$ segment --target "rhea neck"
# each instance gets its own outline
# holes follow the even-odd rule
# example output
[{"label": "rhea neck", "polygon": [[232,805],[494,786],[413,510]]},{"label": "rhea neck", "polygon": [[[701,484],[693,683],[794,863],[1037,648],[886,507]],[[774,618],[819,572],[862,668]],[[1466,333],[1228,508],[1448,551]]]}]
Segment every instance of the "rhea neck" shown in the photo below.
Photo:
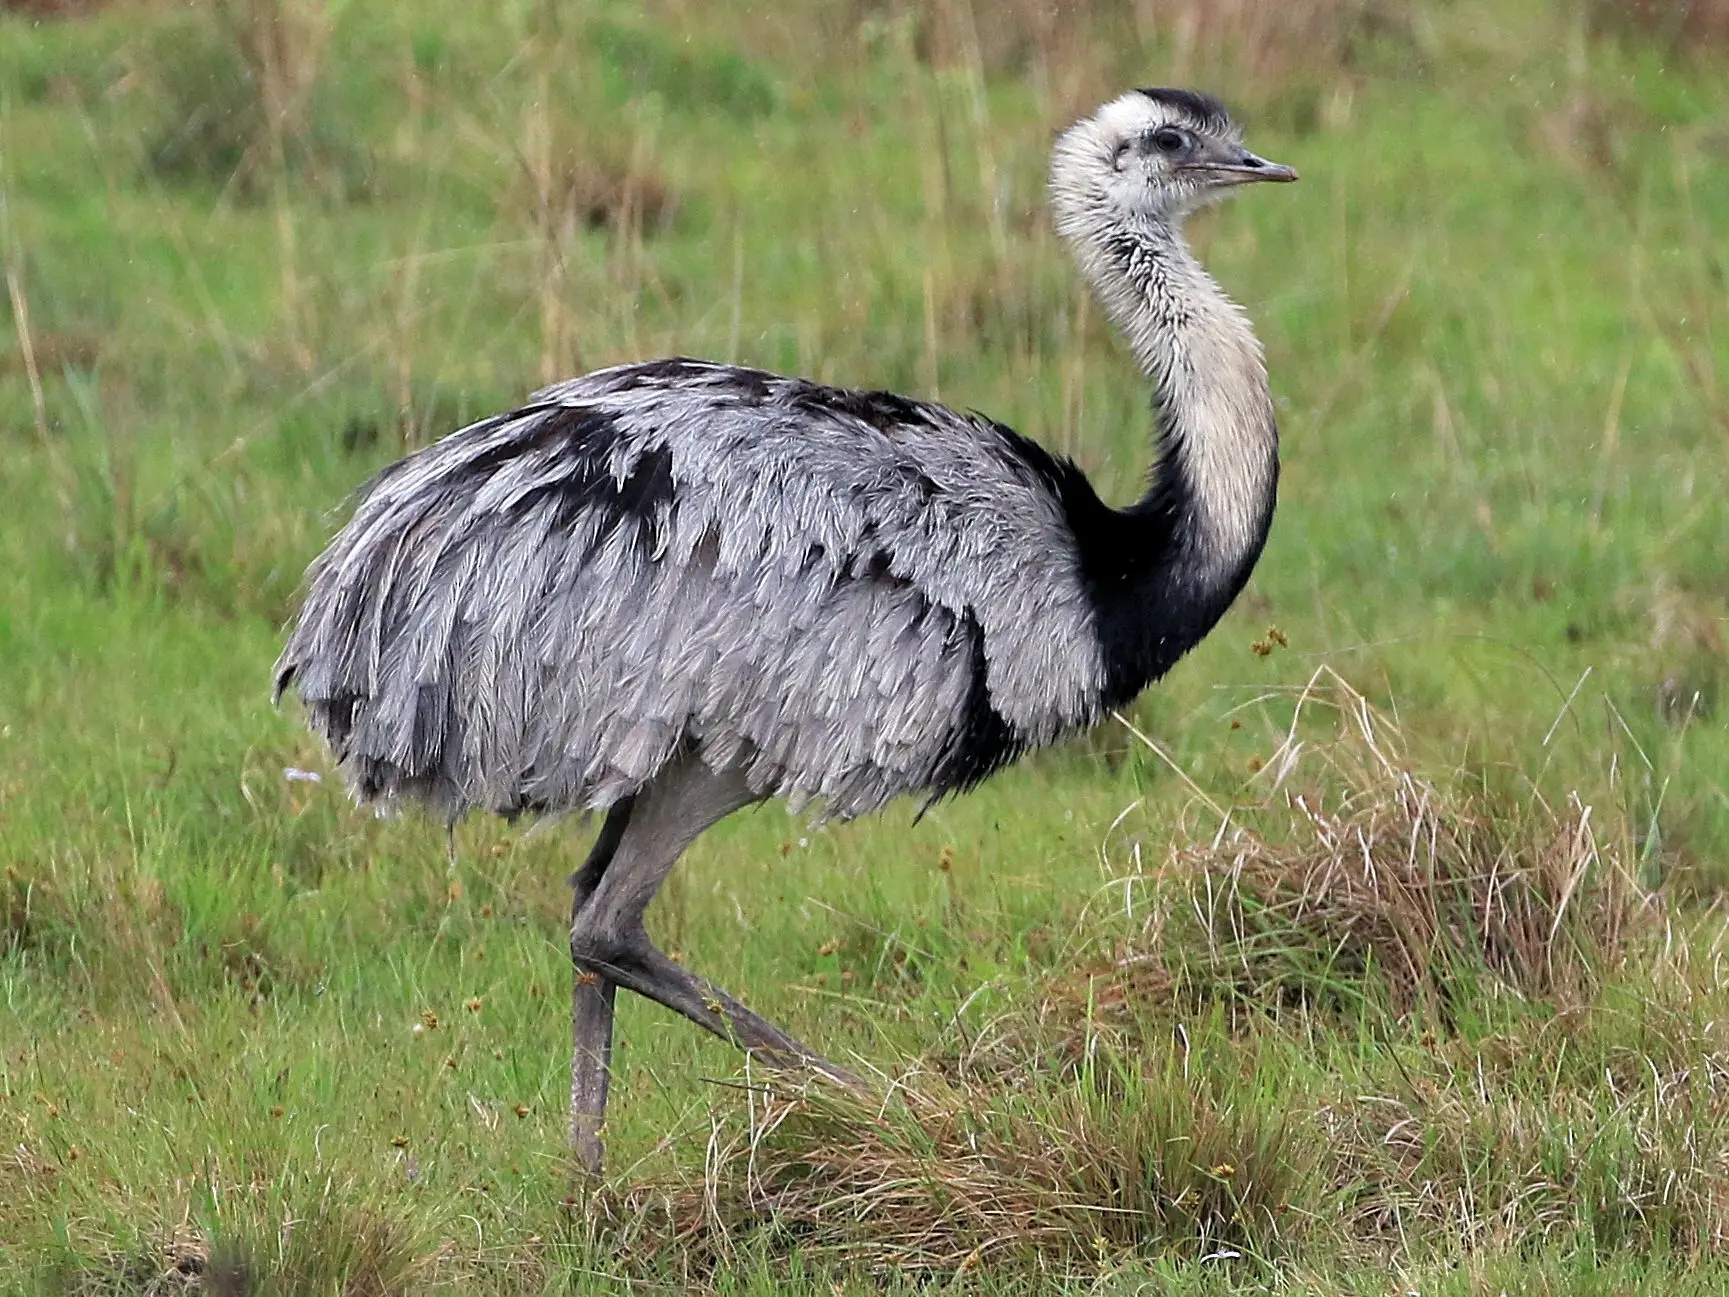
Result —
[{"label": "rhea neck", "polygon": [[[1084,548],[1096,551],[1087,566],[1096,605],[1111,704],[1125,701],[1164,672],[1211,630],[1241,590],[1264,546],[1272,516],[1278,471],[1276,425],[1261,347],[1245,315],[1221,290],[1192,254],[1174,221],[1098,224],[1059,211],[1059,231],[1068,238],[1104,306],[1125,337],[1154,390],[1154,440],[1148,490],[1140,500],[1123,511],[1096,505],[1091,519],[1073,519]],[[1092,545],[1080,533],[1093,528]]]}]

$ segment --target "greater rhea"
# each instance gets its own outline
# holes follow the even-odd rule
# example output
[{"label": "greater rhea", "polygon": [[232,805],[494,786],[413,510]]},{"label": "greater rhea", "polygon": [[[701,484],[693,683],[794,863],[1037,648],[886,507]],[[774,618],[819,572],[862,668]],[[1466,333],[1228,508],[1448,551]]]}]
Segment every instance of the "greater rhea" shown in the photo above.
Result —
[{"label": "greater rhea", "polygon": [[685,847],[725,815],[774,796],[850,818],[908,793],[931,799],[970,788],[1027,751],[1094,723],[1162,675],[1213,627],[1242,588],[1267,539],[1275,498],[1278,441],[1262,351],[1247,319],[1199,264],[1180,233],[1186,215],[1249,181],[1294,181],[1295,172],[1253,154],[1217,100],[1191,91],[1150,88],[1114,99],[1058,137],[1048,180],[1055,223],[1154,388],[1154,467],[1145,497],[1121,510],[1104,503],[1077,467],[991,419],[884,392],[847,390],[742,367],[679,358],[613,367],[543,389],[520,408],[473,424],[383,470],[361,493],[352,518],[311,568],[304,606],[276,668],[277,694],[292,684],[362,801],[422,801],[447,814],[605,810],[593,850],[573,877],[571,1143],[582,1164],[600,1169],[616,987],[647,996],[771,1064],[846,1074],[653,946],[642,915]]}]

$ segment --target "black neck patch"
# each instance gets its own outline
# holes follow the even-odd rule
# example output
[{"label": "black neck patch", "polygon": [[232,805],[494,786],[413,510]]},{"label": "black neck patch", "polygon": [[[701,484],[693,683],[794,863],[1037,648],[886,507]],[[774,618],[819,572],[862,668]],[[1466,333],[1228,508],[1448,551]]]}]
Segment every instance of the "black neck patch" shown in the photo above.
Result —
[{"label": "black neck patch", "polygon": [[1261,552],[1271,524],[1271,500],[1258,528],[1254,544],[1222,581],[1198,575],[1210,568],[1196,521],[1197,502],[1170,433],[1160,435],[1162,451],[1151,489],[1142,500],[1124,510],[1104,504],[1080,468],[1012,430],[996,424],[1008,450],[1039,475],[1057,499],[1076,541],[1082,577],[1094,613],[1106,678],[1101,704],[1105,708],[1123,706],[1164,673],[1211,631],[1241,591]]}]

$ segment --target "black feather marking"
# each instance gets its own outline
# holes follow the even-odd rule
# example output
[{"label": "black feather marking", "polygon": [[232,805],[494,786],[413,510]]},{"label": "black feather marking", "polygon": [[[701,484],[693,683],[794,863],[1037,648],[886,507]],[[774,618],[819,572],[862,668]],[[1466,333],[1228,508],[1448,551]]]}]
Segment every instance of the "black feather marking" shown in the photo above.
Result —
[{"label": "black feather marking", "polygon": [[619,370],[620,380],[611,390],[618,391],[634,390],[646,387],[682,387],[705,371],[712,370],[715,366],[683,356],[678,356],[635,363],[623,367]]},{"label": "black feather marking", "polygon": [[965,640],[970,662],[969,690],[960,716],[948,735],[931,780],[932,802],[946,794],[966,791],[1023,754],[1027,746],[991,702],[983,630],[970,610],[959,619],[957,630]]},{"label": "black feather marking", "polygon": [[681,357],[624,366],[612,373],[604,389],[609,394],[642,389],[688,390],[699,386],[712,388],[735,404],[752,407],[778,405],[799,416],[838,416],[855,419],[892,438],[900,428],[935,426],[941,413],[922,402],[890,391],[841,388],[744,367],[720,365]]},{"label": "black feather marking", "polygon": [[[526,406],[489,423],[494,427],[502,423],[519,424],[517,432],[463,463],[459,471],[459,484],[477,487],[504,466],[527,455],[543,452],[582,461],[603,462],[618,434],[610,418],[585,407],[549,404]],[[488,425],[476,425],[475,432]]]},{"label": "black feather marking", "polygon": [[760,403],[766,399],[777,376],[764,371],[697,360],[687,357],[673,357],[621,366],[607,373],[604,384],[593,374],[586,380],[606,395],[642,390],[689,390],[702,387],[721,388],[745,397],[748,403]]},{"label": "black feather marking", "polygon": [[936,426],[941,412],[919,401],[889,391],[842,388],[739,366],[713,364],[680,357],[629,365],[612,372],[604,390],[609,394],[642,389],[688,390],[699,387],[711,388],[734,404],[747,407],[780,406],[801,417],[839,416],[854,419],[892,438],[903,428]]},{"label": "black feather marking", "polygon": [[1139,93],[1186,116],[1195,127],[1213,133],[1222,133],[1230,129],[1231,121],[1227,110],[1219,100],[1208,94],[1179,88],[1154,87],[1140,89]]},{"label": "black feather marking", "polygon": [[[860,582],[879,582],[893,579],[890,554],[879,546],[861,550],[848,557],[842,575],[847,579]],[[863,544],[872,545],[875,539],[874,534],[860,538]]]},{"label": "black feather marking", "polygon": [[777,385],[785,381],[772,373],[754,369],[728,366],[724,371],[726,391],[734,396],[740,405],[761,405],[769,402]]},{"label": "black feather marking", "polygon": [[[632,525],[646,553],[658,550],[664,518],[676,495],[670,447],[655,445],[641,452],[621,479],[613,474],[612,452],[621,433],[613,417],[581,406],[549,406],[532,430],[476,458],[463,472],[474,488],[513,459],[540,451],[554,453],[563,463],[559,477],[524,494],[514,507],[518,514],[551,503],[556,529],[572,527],[579,517],[596,512],[603,516],[596,534],[598,543],[620,528]],[[532,407],[514,417],[532,413]]]},{"label": "black feather marking", "polygon": [[786,384],[785,402],[795,412],[802,415],[839,415],[855,419],[892,438],[901,429],[911,427],[930,427],[934,422],[931,410],[919,401],[889,391],[844,389],[798,380]]},{"label": "black feather marking", "polygon": [[[672,453],[668,447],[658,446],[642,453],[622,482],[608,476],[591,497],[599,506],[608,510],[609,516],[617,519],[616,526],[632,520],[636,522],[639,541],[645,544],[649,553],[657,552],[660,547],[666,513],[675,495],[675,484],[672,472]],[[610,487],[610,499],[605,494]]]}]

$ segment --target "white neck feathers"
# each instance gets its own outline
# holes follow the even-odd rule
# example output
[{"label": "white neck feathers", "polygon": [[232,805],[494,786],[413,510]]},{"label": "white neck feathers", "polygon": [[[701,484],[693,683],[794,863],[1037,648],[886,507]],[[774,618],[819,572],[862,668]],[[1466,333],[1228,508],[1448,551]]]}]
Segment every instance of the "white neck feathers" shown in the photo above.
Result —
[{"label": "white neck feathers", "polygon": [[1070,243],[1081,266],[1154,387],[1159,423],[1153,471],[1156,479],[1170,472],[1182,476],[1190,514],[1183,521],[1188,560],[1204,565],[1198,575],[1233,571],[1261,545],[1276,483],[1277,431],[1262,349],[1243,310],[1230,300],[1196,259],[1174,224],[1148,221],[1130,225],[1108,219],[1099,207],[1056,186],[1053,196],[1058,232]]}]

